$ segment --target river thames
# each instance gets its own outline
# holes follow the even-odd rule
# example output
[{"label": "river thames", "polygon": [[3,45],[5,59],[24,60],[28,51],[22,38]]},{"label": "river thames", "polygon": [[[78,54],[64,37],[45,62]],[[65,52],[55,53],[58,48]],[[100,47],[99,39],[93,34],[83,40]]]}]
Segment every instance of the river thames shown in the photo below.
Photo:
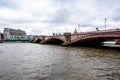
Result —
[{"label": "river thames", "polygon": [[112,49],[104,48],[100,48],[80,47],[64,47],[56,45],[45,45],[29,43],[0,43],[0,80],[120,80],[120,50],[111,48]]}]

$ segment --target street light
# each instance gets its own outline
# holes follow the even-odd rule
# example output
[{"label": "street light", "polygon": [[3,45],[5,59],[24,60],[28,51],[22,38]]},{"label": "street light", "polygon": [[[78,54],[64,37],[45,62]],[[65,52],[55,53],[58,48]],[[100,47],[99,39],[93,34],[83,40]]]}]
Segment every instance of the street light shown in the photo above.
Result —
[{"label": "street light", "polygon": [[79,28],[80,30],[80,24],[78,24],[78,32],[80,32]]},{"label": "street light", "polygon": [[106,29],[106,24],[107,18],[105,18],[105,31]]}]

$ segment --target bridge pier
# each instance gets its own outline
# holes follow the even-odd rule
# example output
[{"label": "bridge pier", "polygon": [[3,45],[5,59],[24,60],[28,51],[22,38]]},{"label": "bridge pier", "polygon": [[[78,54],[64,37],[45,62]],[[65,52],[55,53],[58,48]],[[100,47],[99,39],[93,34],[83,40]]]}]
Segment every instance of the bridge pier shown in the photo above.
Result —
[{"label": "bridge pier", "polygon": [[67,33],[69,32],[65,33],[64,34],[65,40],[63,44],[61,45],[65,46],[69,46],[71,43],[71,33]]},{"label": "bridge pier", "polygon": [[43,44],[45,44],[45,36],[41,36],[42,40],[40,43]]}]

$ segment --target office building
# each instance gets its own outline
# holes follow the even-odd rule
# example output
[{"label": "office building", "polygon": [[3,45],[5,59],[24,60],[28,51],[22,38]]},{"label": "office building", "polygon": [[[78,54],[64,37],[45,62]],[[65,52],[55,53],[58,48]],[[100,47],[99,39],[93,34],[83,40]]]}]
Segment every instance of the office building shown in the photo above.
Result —
[{"label": "office building", "polygon": [[4,38],[5,40],[11,38],[26,38],[26,32],[22,30],[18,29],[6,28],[4,28]]}]

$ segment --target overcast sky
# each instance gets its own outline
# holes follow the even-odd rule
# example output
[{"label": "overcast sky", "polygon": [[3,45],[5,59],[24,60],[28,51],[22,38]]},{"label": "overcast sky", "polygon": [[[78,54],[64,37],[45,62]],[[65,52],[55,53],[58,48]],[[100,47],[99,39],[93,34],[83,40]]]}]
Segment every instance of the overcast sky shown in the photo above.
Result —
[{"label": "overcast sky", "polygon": [[106,17],[107,19],[107,29],[120,28],[120,0],[0,0],[0,30],[2,33],[2,31],[5,27],[19,29],[25,30],[27,33],[28,34],[40,34],[38,35],[45,34],[49,34],[53,33],[60,32],[62,33],[67,31],[72,32],[74,32],[75,27],[78,31],[91,31],[96,29],[97,26],[100,30],[105,29],[104,25],[104,21]]}]

